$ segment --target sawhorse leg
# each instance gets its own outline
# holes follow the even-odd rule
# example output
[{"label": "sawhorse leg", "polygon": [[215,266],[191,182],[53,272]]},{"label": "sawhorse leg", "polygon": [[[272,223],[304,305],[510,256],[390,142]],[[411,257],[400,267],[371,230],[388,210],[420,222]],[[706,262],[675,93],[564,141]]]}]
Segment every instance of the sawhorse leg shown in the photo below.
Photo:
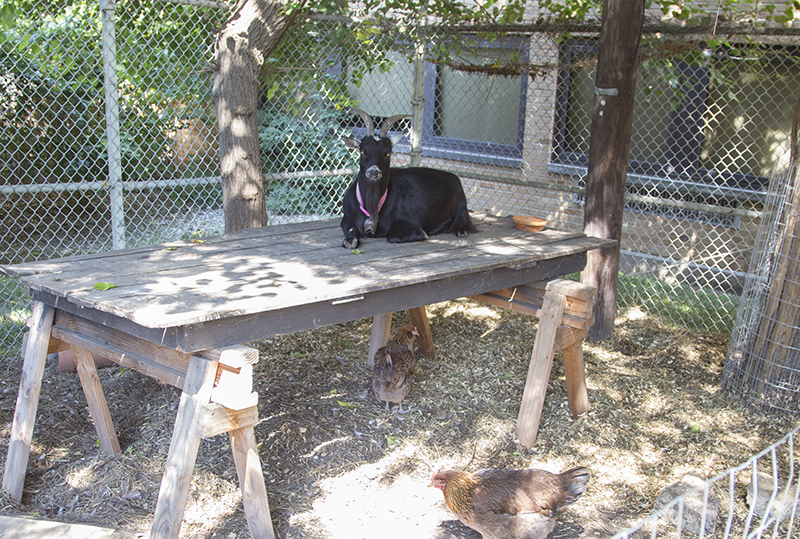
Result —
[{"label": "sawhorse leg", "polygon": [[254,539],[268,538],[274,539],[274,534],[263,473],[257,450],[257,446],[253,426],[229,431],[229,435],[244,505],[246,517],[251,535]]},{"label": "sawhorse leg", "polygon": [[517,423],[517,437],[527,448],[531,448],[536,438],[555,351],[562,349],[569,406],[574,419],[589,410],[589,405],[582,345],[594,320],[592,313],[596,288],[580,283],[562,279],[554,279],[476,295],[472,298],[489,304],[538,317],[539,322]]},{"label": "sawhorse leg", "polygon": [[[251,374],[252,370],[240,364],[232,368],[240,372],[239,377],[246,378],[240,386],[241,409],[232,409],[213,402],[213,392],[220,362],[225,360],[217,351],[206,351],[220,361],[194,355],[190,358],[158,498],[154,520],[150,535],[151,539],[173,539],[178,537],[201,438],[206,438],[225,432],[229,434],[246,516],[251,535],[255,539],[274,539],[274,535],[260,460],[258,456],[254,428],[257,418],[257,410],[253,400]],[[228,401],[236,391],[228,391],[221,395],[229,405],[234,405]]]},{"label": "sawhorse leg", "polygon": [[75,364],[100,443],[101,448],[106,452],[112,454],[120,454],[121,450],[102,388],[92,353],[75,345],[70,345]]},{"label": "sawhorse leg", "polygon": [[209,401],[216,371],[217,363],[197,356],[191,356],[187,371],[158,498],[154,520],[150,535],[150,539],[172,539],[177,538],[182,521],[191,479],[195,464],[201,438],[198,427],[203,409]]},{"label": "sawhorse leg", "polygon": [[560,294],[555,294],[547,292],[544,297],[542,308],[542,313],[540,318],[519,413],[516,430],[518,438],[522,444],[529,448],[533,445],[537,434],[554,355],[556,334],[560,326],[566,303],[566,297]]},{"label": "sawhorse leg", "polygon": [[[417,346],[420,354],[429,357],[435,355],[435,347],[431,333],[429,321],[425,306],[409,309],[409,312],[412,324],[416,327],[419,334],[417,341]],[[388,313],[374,316],[368,356],[367,366],[372,369],[374,362],[374,356],[378,349],[387,343],[391,330],[391,325],[393,313]]]},{"label": "sawhorse leg", "polygon": [[3,489],[17,502],[21,501],[35,420],[41,391],[41,386],[55,310],[53,307],[34,300],[30,330],[24,352],[24,357],[20,386],[18,394],[3,477]]}]

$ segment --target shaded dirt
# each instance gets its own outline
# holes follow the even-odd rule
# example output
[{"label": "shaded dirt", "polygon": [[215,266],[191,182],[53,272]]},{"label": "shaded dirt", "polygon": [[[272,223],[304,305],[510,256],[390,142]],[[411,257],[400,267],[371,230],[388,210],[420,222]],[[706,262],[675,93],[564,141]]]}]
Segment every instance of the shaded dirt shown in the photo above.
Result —
[{"label": "shaded dirt", "polygon": [[[620,316],[612,339],[585,345],[591,412],[574,421],[568,412],[561,355],[556,354],[537,442],[529,452],[515,440],[514,428],[536,328],[530,318],[463,299],[428,307],[437,352],[435,358],[417,357],[417,381],[403,405],[407,413],[387,412],[370,391],[371,373],[365,366],[372,320],[361,320],[251,343],[262,352],[256,371],[260,423],[256,428],[275,530],[281,538],[479,538],[478,534],[460,524],[445,508],[440,491],[427,486],[431,474],[441,468],[538,467],[556,472],[578,464],[589,467],[593,476],[585,495],[562,514],[553,537],[609,537],[648,513],[662,490],[689,472],[708,478],[740,463],[789,431],[797,419],[769,417],[747,410],[720,390],[720,377],[727,349],[725,337],[674,330],[633,310]],[[124,454],[111,457],[101,453],[76,373],[62,373],[54,362],[47,365],[22,506],[0,496],[0,515],[24,515],[117,528],[127,537],[148,536],[179,397],[178,390],[116,366],[99,371]],[[227,436],[202,441],[180,536],[188,538],[242,538],[248,535]],[[21,365],[20,358],[9,358],[0,369],[0,452],[5,460]],[[395,325],[408,321],[403,313],[395,316]]]}]

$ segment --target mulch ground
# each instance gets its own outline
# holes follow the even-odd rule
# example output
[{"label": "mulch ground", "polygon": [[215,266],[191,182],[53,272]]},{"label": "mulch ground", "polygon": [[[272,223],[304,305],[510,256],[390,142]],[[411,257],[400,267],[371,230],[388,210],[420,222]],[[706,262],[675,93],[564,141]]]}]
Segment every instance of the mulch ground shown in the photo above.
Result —
[{"label": "mulch ground", "polygon": [[[798,419],[753,413],[719,388],[728,342],[723,336],[679,331],[633,310],[620,315],[612,339],[584,345],[591,411],[574,421],[567,406],[563,367],[557,353],[536,445],[528,451],[515,440],[514,427],[536,329],[530,318],[463,299],[428,307],[437,352],[434,358],[417,357],[417,380],[400,414],[394,406],[388,413],[370,391],[371,373],[365,366],[372,320],[361,320],[251,343],[262,352],[255,376],[260,421],[256,430],[276,534],[283,538],[479,538],[446,510],[440,491],[427,487],[431,474],[442,468],[539,467],[556,472],[577,465],[587,466],[593,475],[585,494],[561,515],[554,537],[609,537],[650,512],[660,492],[689,472],[708,478],[744,461],[788,432]],[[119,529],[127,538],[148,535],[179,399],[179,391],[117,366],[99,370],[123,452],[112,457],[101,453],[76,373],[60,373],[54,361],[46,370],[22,505],[0,495],[0,515],[32,515],[60,521],[95,524]],[[180,537],[188,538],[245,538],[248,534],[227,436],[202,441]],[[0,369],[0,454],[5,458],[21,368],[20,358],[8,358]],[[407,323],[406,315],[396,315],[395,324]]]}]

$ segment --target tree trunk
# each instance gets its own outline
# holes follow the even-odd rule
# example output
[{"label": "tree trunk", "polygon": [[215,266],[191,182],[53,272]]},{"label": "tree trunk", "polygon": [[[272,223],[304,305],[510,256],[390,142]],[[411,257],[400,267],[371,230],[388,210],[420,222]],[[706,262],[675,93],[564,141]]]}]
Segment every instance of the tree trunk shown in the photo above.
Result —
[{"label": "tree trunk", "polygon": [[264,226],[267,222],[258,134],[257,111],[260,73],[265,60],[276,48],[301,6],[287,12],[286,3],[276,0],[240,0],[229,19],[218,34],[215,46],[214,82],[212,91],[216,107],[220,165],[225,221],[225,232]]},{"label": "tree trunk", "polygon": [[593,109],[589,158],[585,200],[584,230],[587,235],[618,240],[617,246],[589,252],[587,265],[581,275],[582,282],[598,288],[595,310],[596,323],[590,329],[590,338],[597,340],[608,338],[613,333],[620,257],[619,241],[621,237],[625,187],[632,127],[638,48],[642,26],[643,4],[642,0],[604,0],[599,47],[599,53]]},{"label": "tree trunk", "polygon": [[800,411],[800,391],[798,387],[798,373],[800,369],[800,282],[798,278],[800,271],[800,180],[798,173],[800,162],[800,95],[798,95],[794,111],[790,142],[790,170],[787,178],[775,177],[771,182],[786,181],[786,185],[770,185],[770,195],[781,193],[776,199],[774,214],[768,206],[762,214],[761,233],[767,238],[761,247],[767,251],[755,252],[749,273],[767,278],[762,291],[746,304],[744,298],[740,310],[751,304],[756,305],[756,312],[744,321],[747,339],[742,347],[741,358],[729,352],[723,373],[723,387],[747,397],[756,403],[778,410]]}]

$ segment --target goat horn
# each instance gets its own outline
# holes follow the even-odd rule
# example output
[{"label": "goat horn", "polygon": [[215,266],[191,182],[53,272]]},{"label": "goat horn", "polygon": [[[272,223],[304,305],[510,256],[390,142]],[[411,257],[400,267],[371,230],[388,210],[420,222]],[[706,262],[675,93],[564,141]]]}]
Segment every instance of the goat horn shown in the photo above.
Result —
[{"label": "goat horn", "polygon": [[388,118],[384,121],[381,127],[380,134],[381,138],[387,136],[389,131],[393,124],[401,119],[406,118],[411,116],[403,113],[399,115],[395,115]]},{"label": "goat horn", "polygon": [[365,111],[358,109],[352,109],[357,114],[364,120],[366,131],[367,136],[374,136],[374,123],[372,118]]}]

